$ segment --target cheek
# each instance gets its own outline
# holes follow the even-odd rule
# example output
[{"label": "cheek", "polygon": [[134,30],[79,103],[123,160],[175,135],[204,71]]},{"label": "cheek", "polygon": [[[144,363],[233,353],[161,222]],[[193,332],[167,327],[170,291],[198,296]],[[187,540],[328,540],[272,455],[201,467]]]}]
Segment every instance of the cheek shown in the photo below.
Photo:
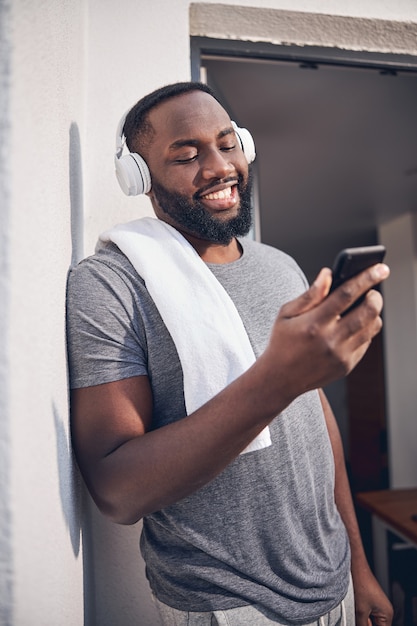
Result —
[{"label": "cheek", "polygon": [[237,164],[236,163],[236,168],[238,172],[242,175],[245,181],[245,183],[248,179],[249,175],[249,165],[245,156],[243,152],[242,151],[242,155]]},{"label": "cheek", "polygon": [[163,185],[172,192],[191,198],[198,190],[198,170],[189,167],[174,169],[166,173],[165,177],[161,181],[162,185]]}]

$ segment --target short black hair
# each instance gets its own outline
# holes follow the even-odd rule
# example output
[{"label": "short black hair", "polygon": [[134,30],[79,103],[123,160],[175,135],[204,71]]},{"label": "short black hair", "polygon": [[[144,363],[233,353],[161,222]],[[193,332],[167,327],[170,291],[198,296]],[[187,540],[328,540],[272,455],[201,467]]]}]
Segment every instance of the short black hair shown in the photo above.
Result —
[{"label": "short black hair", "polygon": [[211,88],[204,83],[191,81],[187,82],[179,82],[161,87],[140,99],[130,110],[127,114],[123,128],[123,133],[126,139],[126,144],[130,151],[135,151],[134,145],[139,143],[139,149],[143,146],[143,141],[150,137],[153,129],[148,120],[148,114],[154,107],[167,100],[186,93],[199,90],[207,93],[217,100],[218,100]]}]

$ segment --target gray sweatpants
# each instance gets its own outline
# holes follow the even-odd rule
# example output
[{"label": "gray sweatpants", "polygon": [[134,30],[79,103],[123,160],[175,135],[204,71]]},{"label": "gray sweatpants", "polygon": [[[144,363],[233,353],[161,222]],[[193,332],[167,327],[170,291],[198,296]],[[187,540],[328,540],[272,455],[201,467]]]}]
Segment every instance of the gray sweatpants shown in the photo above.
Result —
[{"label": "gray sweatpants", "polygon": [[[174,609],[162,603],[155,599],[160,616],[162,626],[290,626],[288,622],[282,623],[269,616],[266,616],[253,606],[238,607],[234,609],[205,612],[191,612]],[[354,598],[352,581],[351,580],[347,594],[343,601],[331,611],[316,621],[302,626],[355,626],[355,617]]]}]

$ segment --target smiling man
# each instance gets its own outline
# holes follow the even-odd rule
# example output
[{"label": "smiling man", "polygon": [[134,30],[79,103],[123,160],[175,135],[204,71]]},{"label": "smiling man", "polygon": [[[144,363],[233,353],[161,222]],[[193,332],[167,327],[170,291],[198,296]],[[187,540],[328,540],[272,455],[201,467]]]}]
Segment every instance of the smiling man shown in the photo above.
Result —
[{"label": "smiling man", "polygon": [[[389,275],[386,265],[374,266],[328,296],[332,273],[324,268],[310,288],[295,261],[280,251],[244,238],[251,226],[249,156],[242,129],[237,129],[208,87],[197,83],[181,83],[161,88],[139,101],[126,116],[123,128],[135,180],[150,197],[156,216],[117,227],[102,235],[96,253],[71,270],[68,285],[68,344],[71,387],[71,422],[74,449],[83,477],[100,510],[118,524],[131,524],[143,518],[141,545],[148,578],[163,625],[206,626],[328,625],[390,625],[393,609],[369,569],[362,547],[347,480],[341,443],[335,419],[320,387],[350,372],[381,328],[382,298],[372,287]],[[346,315],[340,314],[364,292],[364,302]]]}]

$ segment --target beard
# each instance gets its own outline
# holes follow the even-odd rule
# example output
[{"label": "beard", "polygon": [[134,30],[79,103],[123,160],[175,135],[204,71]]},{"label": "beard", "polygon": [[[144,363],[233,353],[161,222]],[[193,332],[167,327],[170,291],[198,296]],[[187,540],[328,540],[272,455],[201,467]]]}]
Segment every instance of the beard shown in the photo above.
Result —
[{"label": "beard", "polygon": [[240,203],[238,214],[228,220],[223,221],[212,215],[200,201],[196,193],[191,200],[186,196],[170,191],[156,181],[152,181],[152,188],[159,205],[165,214],[174,220],[174,224],[184,228],[188,233],[204,240],[219,244],[228,245],[235,237],[247,235],[252,225],[252,211],[251,200],[252,178],[250,173],[246,185],[241,175],[238,176],[238,188]]}]

